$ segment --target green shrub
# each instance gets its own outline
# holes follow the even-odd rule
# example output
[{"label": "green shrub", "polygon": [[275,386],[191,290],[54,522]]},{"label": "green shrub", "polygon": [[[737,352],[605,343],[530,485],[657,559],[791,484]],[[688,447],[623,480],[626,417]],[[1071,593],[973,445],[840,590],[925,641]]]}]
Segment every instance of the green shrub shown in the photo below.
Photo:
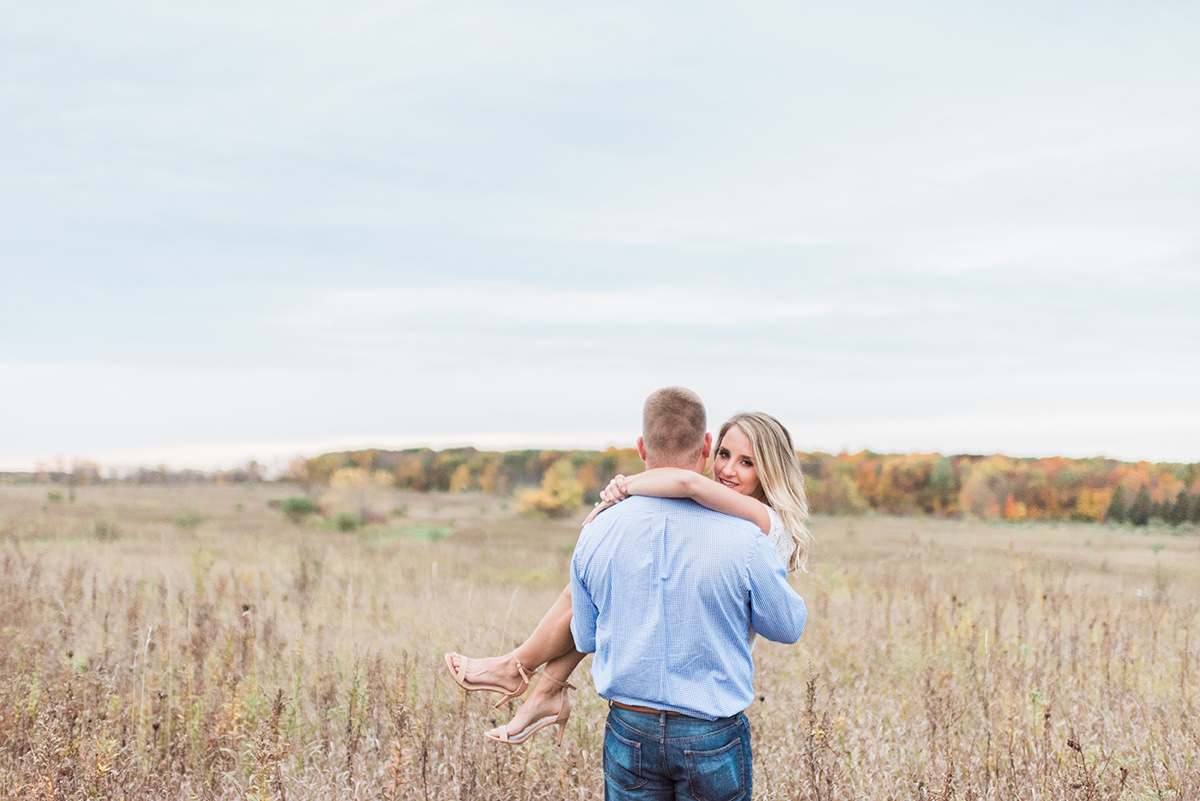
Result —
[{"label": "green shrub", "polygon": [[359,516],[349,512],[341,512],[336,515],[334,522],[336,529],[343,532],[348,532],[356,530],[360,524]]},{"label": "green shrub", "polygon": [[395,537],[402,537],[419,539],[434,543],[439,542],[454,533],[454,526],[434,526],[422,524],[413,524],[382,532],[378,537],[383,540]]},{"label": "green shrub", "polygon": [[178,513],[175,519],[175,525],[181,529],[190,530],[197,528],[206,519],[196,509],[190,508],[181,508]]},{"label": "green shrub", "polygon": [[291,497],[282,502],[281,509],[285,517],[294,523],[299,524],[308,516],[315,512],[316,508],[312,501],[306,497]]},{"label": "green shrub", "polygon": [[93,535],[96,540],[104,542],[113,541],[119,538],[120,534],[119,530],[115,523],[105,518],[96,518],[93,522]]},{"label": "green shrub", "polygon": [[64,494],[59,490],[53,489],[46,492],[46,499],[51,502],[61,502],[64,498]]}]

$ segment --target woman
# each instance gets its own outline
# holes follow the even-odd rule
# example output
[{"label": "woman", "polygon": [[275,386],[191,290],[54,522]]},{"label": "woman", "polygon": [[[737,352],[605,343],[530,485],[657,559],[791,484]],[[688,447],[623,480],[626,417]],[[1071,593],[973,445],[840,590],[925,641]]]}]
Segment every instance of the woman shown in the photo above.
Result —
[{"label": "woman", "polygon": [[[741,413],[721,426],[713,453],[713,481],[683,468],[659,468],[628,477],[616,476],[601,494],[602,500],[583,523],[589,522],[601,511],[631,495],[690,498],[706,507],[754,522],[773,543],[788,571],[805,571],[812,537],[805,526],[808,510],[800,465],[787,430],[772,416],[762,413]],[[445,654],[445,664],[456,682],[466,690],[487,690],[503,694],[496,707],[522,694],[529,686],[532,671],[543,665],[542,678],[508,725],[492,729],[486,736],[508,744],[521,744],[542,728],[557,723],[559,745],[570,713],[567,679],[585,655],[575,650],[570,628],[571,600],[569,586],[561,594],[526,641],[506,655],[484,659],[468,659],[456,653]]]}]

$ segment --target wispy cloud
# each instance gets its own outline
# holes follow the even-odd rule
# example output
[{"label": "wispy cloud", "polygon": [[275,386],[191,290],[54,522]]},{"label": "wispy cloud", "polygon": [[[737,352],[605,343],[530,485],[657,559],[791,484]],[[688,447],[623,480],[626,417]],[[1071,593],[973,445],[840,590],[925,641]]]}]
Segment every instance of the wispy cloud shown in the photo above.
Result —
[{"label": "wispy cloud", "polygon": [[1134,277],[1146,270],[1172,270],[1183,257],[1194,255],[1197,250],[1196,233],[1182,228],[1133,228],[1106,226],[1031,226],[959,230],[949,241],[913,245],[907,260],[917,272],[928,271],[950,274],[999,269],[1044,275],[1074,274],[1085,280],[1116,276]]},{"label": "wispy cloud", "polygon": [[811,297],[799,292],[764,293],[757,287],[672,286],[657,285],[608,288],[602,286],[550,288],[534,283],[457,282],[438,286],[339,288],[306,291],[304,301],[280,320],[293,328],[306,329],[329,323],[364,329],[388,327],[410,329],[432,321],[484,328],[494,326],[553,326],[561,323],[652,326],[673,325],[718,327],[804,320],[823,317],[878,318],[912,314],[947,302],[943,299],[911,299],[907,302],[883,302],[855,298],[848,291],[832,297]]},{"label": "wispy cloud", "polygon": [[1197,227],[1196,9],[1189,7],[967,5],[938,0],[915,10],[873,1],[846,5],[514,4],[355,1],[339,7],[260,0],[192,5],[71,3],[12,5],[0,30],[1,210],[1,416],[0,452],[131,453],[195,443],[317,442],[329,437],[621,431],[644,393],[663,383],[687,383],[709,399],[715,414],[761,406],[829,439],[877,447],[1074,448],[1051,421],[1092,420],[1096,443],[1141,441],[1146,455],[1200,448],[1194,429],[1156,427],[1198,394]]}]

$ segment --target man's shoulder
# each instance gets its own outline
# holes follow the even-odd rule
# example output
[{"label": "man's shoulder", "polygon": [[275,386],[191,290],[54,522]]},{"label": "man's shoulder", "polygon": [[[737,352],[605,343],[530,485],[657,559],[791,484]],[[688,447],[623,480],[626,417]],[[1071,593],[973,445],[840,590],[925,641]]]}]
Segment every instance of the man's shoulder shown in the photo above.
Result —
[{"label": "man's shoulder", "polygon": [[662,498],[647,496],[632,496],[613,508],[618,509],[624,508],[629,511],[638,510],[653,512],[662,512],[692,514],[716,520],[727,520],[745,523],[749,522],[740,518],[710,509],[689,498]]},{"label": "man's shoulder", "polygon": [[682,522],[686,521],[691,525],[701,525],[707,528],[716,528],[730,532],[741,530],[749,534],[761,533],[759,527],[745,519],[710,509],[690,499],[652,499],[668,502],[661,508],[671,517]]},{"label": "man's shoulder", "polygon": [[599,514],[585,529],[600,530],[644,523],[646,518],[662,516],[671,519],[701,522],[706,525],[727,527],[731,530],[740,528],[753,533],[761,531],[758,526],[744,519],[709,509],[690,499],[684,498],[662,498],[647,496],[632,496]]},{"label": "man's shoulder", "polygon": [[606,518],[611,521],[632,515],[653,514],[681,510],[686,510],[692,507],[703,509],[700,505],[686,498],[663,498],[650,496],[634,495],[609,508],[596,517],[595,523]]}]

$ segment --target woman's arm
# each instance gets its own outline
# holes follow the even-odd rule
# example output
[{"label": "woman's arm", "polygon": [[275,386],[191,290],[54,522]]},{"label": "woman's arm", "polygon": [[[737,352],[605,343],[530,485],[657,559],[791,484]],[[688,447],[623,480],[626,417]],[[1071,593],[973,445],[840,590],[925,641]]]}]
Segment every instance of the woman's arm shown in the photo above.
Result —
[{"label": "woman's arm", "polygon": [[769,532],[771,525],[770,518],[763,503],[692,471],[679,468],[656,468],[627,477],[619,476],[614,479],[602,494],[604,507],[631,495],[643,495],[655,497],[689,498],[710,509],[744,519],[755,524],[765,533]]}]

